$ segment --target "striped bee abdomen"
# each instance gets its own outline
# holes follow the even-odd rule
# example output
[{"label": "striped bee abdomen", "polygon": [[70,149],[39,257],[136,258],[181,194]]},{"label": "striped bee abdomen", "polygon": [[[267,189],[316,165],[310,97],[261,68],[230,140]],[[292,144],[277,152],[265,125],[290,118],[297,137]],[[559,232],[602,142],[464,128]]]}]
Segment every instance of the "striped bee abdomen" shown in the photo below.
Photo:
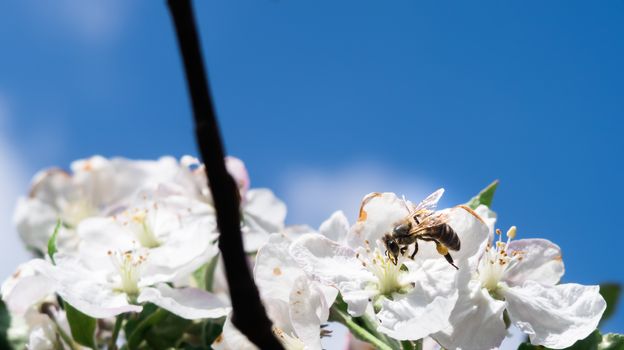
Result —
[{"label": "striped bee abdomen", "polygon": [[435,238],[441,243],[445,245],[448,249],[456,251],[460,250],[460,240],[456,232],[452,229],[450,225],[446,224],[443,224],[438,227]]}]

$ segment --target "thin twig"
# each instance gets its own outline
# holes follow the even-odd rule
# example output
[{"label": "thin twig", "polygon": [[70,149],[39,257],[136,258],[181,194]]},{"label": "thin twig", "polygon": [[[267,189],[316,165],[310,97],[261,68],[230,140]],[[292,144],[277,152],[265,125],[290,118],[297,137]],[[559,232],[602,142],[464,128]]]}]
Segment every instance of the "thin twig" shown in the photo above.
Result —
[{"label": "thin twig", "polygon": [[195,122],[195,130],[200,153],[206,168],[208,183],[214,202],[217,215],[217,224],[220,232],[219,247],[223,256],[233,310],[232,322],[251,341],[262,349],[282,349],[281,345],[273,335],[270,321],[260,300],[259,294],[248,267],[243,247],[240,225],[240,202],[238,188],[226,169],[224,159],[224,151],[219,132],[215,110],[209,88],[200,50],[198,37],[190,0],[167,0],[173,19],[184,64],[188,86],[190,92]]}]

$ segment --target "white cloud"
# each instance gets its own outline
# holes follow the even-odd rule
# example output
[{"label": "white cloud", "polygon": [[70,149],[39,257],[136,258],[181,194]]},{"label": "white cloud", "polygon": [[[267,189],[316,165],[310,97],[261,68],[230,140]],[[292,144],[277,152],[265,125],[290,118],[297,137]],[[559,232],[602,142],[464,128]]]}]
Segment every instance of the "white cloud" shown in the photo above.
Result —
[{"label": "white cloud", "polygon": [[132,5],[132,1],[116,0],[58,0],[38,3],[29,7],[36,20],[43,26],[44,30],[53,30],[59,28],[63,29],[63,33],[81,39],[85,42],[99,44],[106,43],[118,37],[121,33],[124,25],[127,21],[129,10]]},{"label": "white cloud", "polygon": [[18,264],[29,259],[29,255],[25,250],[15,230],[12,220],[12,216],[15,204],[17,199],[27,188],[30,177],[22,158],[20,157],[18,149],[10,142],[11,136],[8,129],[9,117],[9,107],[6,99],[0,93],[0,173],[2,174],[0,182],[0,236],[2,240],[2,250],[0,253],[0,279],[3,279],[14,271]]},{"label": "white cloud", "polygon": [[282,185],[278,188],[278,192],[282,194],[288,207],[288,222],[294,224],[307,224],[315,227],[330,215],[334,210],[343,210],[350,220],[355,220],[362,197],[371,192],[394,192],[416,202],[437,189],[434,183],[416,174],[403,173],[382,164],[370,163],[352,163],[341,168],[329,170],[324,169],[304,168],[293,169],[285,174],[281,181]]}]

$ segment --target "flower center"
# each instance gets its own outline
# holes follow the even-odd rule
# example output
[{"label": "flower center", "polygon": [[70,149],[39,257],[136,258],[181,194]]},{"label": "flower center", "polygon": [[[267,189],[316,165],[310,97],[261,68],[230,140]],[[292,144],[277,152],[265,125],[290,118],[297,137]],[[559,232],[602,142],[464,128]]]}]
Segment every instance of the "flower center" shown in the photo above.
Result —
[{"label": "flower center", "polygon": [[147,254],[141,254],[135,250],[133,251],[128,251],[124,252],[118,251],[109,251],[108,254],[120,277],[120,285],[119,290],[129,295],[130,299],[136,297],[139,293],[139,289],[138,284],[142,269],[142,265],[145,261],[147,257]]},{"label": "flower center", "polygon": [[131,230],[134,234],[136,238],[141,245],[146,248],[155,248],[161,245],[152,228],[147,217],[147,210],[139,209],[135,209],[130,215],[130,219],[129,221]]},{"label": "flower center", "polygon": [[375,248],[371,250],[369,242],[365,241],[365,249],[361,250],[356,256],[367,269],[377,277],[377,282],[374,288],[379,291],[379,294],[386,296],[392,296],[392,294],[398,292],[400,293],[405,292],[408,286],[401,283],[401,275],[405,272],[401,270],[401,264],[396,265],[382,255],[379,248]]},{"label": "flower center", "polygon": [[516,234],[516,227],[512,226],[507,232],[507,242],[502,242],[502,232],[498,229],[495,231],[499,238],[493,245],[489,243],[484,254],[479,263],[478,272],[481,285],[485,288],[492,294],[496,294],[501,280],[506,272],[515,267],[522,259],[522,252],[518,251],[508,252],[508,246],[512,239],[514,239]]}]

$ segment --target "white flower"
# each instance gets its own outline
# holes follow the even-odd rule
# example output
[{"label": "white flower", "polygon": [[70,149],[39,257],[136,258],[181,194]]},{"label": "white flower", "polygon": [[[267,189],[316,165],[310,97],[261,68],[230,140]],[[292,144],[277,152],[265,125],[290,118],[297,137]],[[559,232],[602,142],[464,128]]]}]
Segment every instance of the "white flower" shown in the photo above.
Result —
[{"label": "white flower", "polygon": [[[191,198],[168,194],[160,188],[153,192],[149,191],[139,192],[123,211],[110,217],[92,218],[83,220],[76,230],[81,240],[78,251],[82,261],[95,267],[108,264],[112,255],[123,252],[144,250],[150,263],[148,269],[158,270],[158,274],[165,274],[160,279],[174,281],[187,276],[218,253],[216,226],[213,208],[204,203]],[[152,270],[146,272],[152,275]]]},{"label": "white flower", "polygon": [[[78,226],[77,233],[81,240],[77,251],[66,254],[61,251],[53,256],[57,265],[41,259],[34,259],[25,266],[36,272],[17,281],[9,280],[2,289],[11,305],[22,306],[24,298],[35,299],[40,297],[39,293],[56,292],[66,301],[82,312],[96,318],[106,318],[125,312],[140,311],[142,303],[151,302],[182,317],[191,319],[220,317],[226,315],[229,309],[212,294],[196,289],[175,289],[166,284],[185,278],[196,269],[217,254],[215,226],[211,208],[203,202],[175,195],[162,194],[157,192],[140,192],[128,208],[112,217],[84,219]],[[35,289],[36,285],[43,284],[45,288]]]},{"label": "white flower", "polygon": [[[356,316],[368,315],[374,317],[380,331],[400,340],[420,339],[449,326],[448,319],[457,298],[455,283],[456,270],[436,251],[433,244],[422,242],[415,261],[401,255],[396,265],[386,258],[381,238],[409,214],[411,204],[390,193],[368,195],[360,212],[360,218],[349,232],[333,232],[332,236],[344,243],[339,243],[319,235],[306,235],[294,242],[291,253],[304,270],[318,280],[339,289],[351,315]],[[461,270],[467,260],[477,252],[480,244],[487,236],[487,228],[473,212],[457,208],[448,211],[449,223],[461,239],[461,250],[453,255]],[[343,216],[334,214],[330,220],[338,222],[325,222],[322,227],[344,231],[345,227]]]},{"label": "white flower", "polygon": [[[310,280],[303,270],[299,267],[294,259],[290,256],[289,249],[292,243],[290,239],[282,234],[273,234],[265,245],[260,248],[256,257],[256,262],[254,270],[254,277],[267,313],[273,324],[273,332],[287,350],[303,349],[318,350],[322,349],[320,338],[322,331],[321,325],[327,322],[329,315],[329,309],[337,295],[338,291],[334,288],[328,287]],[[257,349],[231,323],[228,319],[224,325],[223,334],[213,346],[217,349]]]},{"label": "white flower", "polygon": [[528,239],[512,241],[516,234],[516,230],[513,226],[507,233],[507,242],[502,241],[502,234],[498,230],[499,240],[486,246],[478,263],[471,264],[470,271],[462,271],[459,284],[459,299],[451,317],[452,326],[433,336],[443,347],[450,349],[489,349],[498,347],[506,335],[505,318],[521,330],[529,335],[531,343],[557,349],[568,347],[578,340],[584,338],[594,331],[606,307],[606,303],[600,295],[598,286],[584,286],[570,283],[556,286],[564,272],[564,268],[559,247],[545,239]]},{"label": "white flower", "polygon": [[[233,157],[226,157],[226,167],[238,186],[241,197],[241,210],[243,223],[242,230],[244,241],[244,248],[246,252],[253,253],[266,243],[270,234],[281,232],[285,229],[284,223],[286,215],[286,205],[274,195],[272,191],[265,188],[249,189],[250,183],[249,177],[244,164],[240,159]],[[198,198],[213,206],[213,201],[207,183],[204,167],[196,158],[186,156],[181,159],[182,164],[193,170],[194,180],[199,189],[197,192],[201,194]]]},{"label": "white flower", "polygon": [[17,316],[23,317],[30,309],[42,302],[48,300],[54,300],[53,296],[54,292],[54,281],[39,273],[35,267],[31,262],[20,264],[15,272],[3,282],[1,289],[2,298],[11,314]]},{"label": "white flower", "polygon": [[[95,318],[108,318],[127,312],[138,312],[142,310],[141,303],[151,302],[180,316],[189,319],[222,317],[228,313],[230,309],[211,294],[195,288],[173,288],[164,282],[171,282],[164,278],[168,274],[159,272],[157,268],[151,268],[145,249],[140,251],[112,252],[108,265],[96,266],[58,252],[54,257],[56,265],[41,259],[33,259],[28,264],[42,276],[41,283],[45,283],[67,302],[80,311]],[[24,292],[27,287],[18,285],[13,289],[11,294]]]},{"label": "white flower", "polygon": [[96,155],[88,159],[78,160],[71,164],[71,174],[59,169],[46,170],[35,175],[28,198],[20,198],[14,216],[14,220],[20,235],[29,248],[45,253],[48,241],[59,218],[63,224],[59,237],[58,245],[70,249],[76,246],[78,241],[73,231],[83,219],[96,216],[105,216],[124,206],[126,199],[130,198],[136,191],[147,188],[155,188],[156,184],[164,182],[175,182],[180,186],[192,186],[188,169],[180,166],[174,158],[164,157],[156,161],[137,161],[120,158],[107,159]]}]

